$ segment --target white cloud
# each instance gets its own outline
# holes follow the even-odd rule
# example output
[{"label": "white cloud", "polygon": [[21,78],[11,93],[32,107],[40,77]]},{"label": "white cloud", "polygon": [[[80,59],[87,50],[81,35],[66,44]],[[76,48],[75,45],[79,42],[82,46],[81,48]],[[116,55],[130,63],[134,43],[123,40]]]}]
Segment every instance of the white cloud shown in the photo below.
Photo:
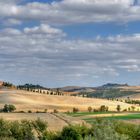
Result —
[{"label": "white cloud", "polygon": [[7,35],[9,36],[10,35],[20,35],[21,33],[22,32],[17,29],[10,28],[6,28],[6,29],[1,30],[1,35],[4,35],[2,34]]},{"label": "white cloud", "polygon": [[84,23],[93,22],[91,23],[98,22],[112,22],[123,23],[121,22],[139,21],[140,19],[140,6],[138,5],[132,5],[134,4],[134,0],[75,0],[77,1],[71,0],[65,0],[57,2],[53,2],[50,4],[38,2],[26,3],[28,4],[22,5],[14,3],[10,3],[4,2],[0,4],[0,16],[24,21],[27,20],[35,20],[39,21],[43,23],[54,24],[69,24],[80,23]]},{"label": "white cloud", "polygon": [[[70,40],[62,37],[61,33],[64,34],[60,29],[54,28],[48,25],[39,25],[41,26],[31,28],[21,31],[12,28],[4,29],[0,32],[0,67],[1,71],[14,74],[15,70],[17,75],[34,75],[35,77],[46,78],[53,80],[59,79],[62,80],[72,79],[76,81],[79,80],[85,80],[90,79],[91,75],[94,77],[101,77],[105,76],[110,77],[118,77],[121,71],[135,72],[140,70],[140,58],[139,51],[140,53],[139,43],[140,41],[139,34],[137,34],[126,36],[115,36],[104,38],[100,37],[93,40]],[[56,37],[55,33],[59,33],[60,35]],[[42,30],[42,26],[46,26],[44,30]],[[47,36],[46,34],[51,34],[52,37]]]},{"label": "white cloud", "polygon": [[27,26],[24,30],[24,33],[29,34],[49,34],[55,36],[53,35],[58,36],[60,36],[58,37],[63,36],[67,35],[61,30],[56,28],[53,28],[46,24],[40,24],[42,25],[31,28],[27,28]]},{"label": "white cloud", "polygon": [[[5,71],[7,74],[16,72],[19,77],[29,76],[36,76],[37,80],[40,78],[50,81],[56,80],[56,79],[64,82],[71,78],[75,81],[90,80],[91,76],[100,79],[100,77],[119,77],[120,71],[135,72],[140,72],[140,54],[139,56],[140,48],[139,46],[140,42],[140,34],[126,35],[121,35],[105,37],[98,36],[91,40],[81,39],[69,39],[65,38],[66,34],[55,25],[63,24],[68,25],[68,24],[106,22],[115,22],[120,24],[133,21],[140,21],[140,6],[138,0],[138,5],[134,5],[134,0],[65,0],[52,2],[51,4],[38,2],[28,2],[24,4],[20,4],[19,0],[5,0],[0,2],[0,23],[8,27],[0,30],[0,68],[2,72],[1,77]],[[24,28],[20,30],[15,28],[9,27],[21,24],[25,22],[27,23],[20,27]],[[25,27],[30,21],[35,22],[36,26],[35,27]],[[37,26],[39,22],[40,26]]]}]

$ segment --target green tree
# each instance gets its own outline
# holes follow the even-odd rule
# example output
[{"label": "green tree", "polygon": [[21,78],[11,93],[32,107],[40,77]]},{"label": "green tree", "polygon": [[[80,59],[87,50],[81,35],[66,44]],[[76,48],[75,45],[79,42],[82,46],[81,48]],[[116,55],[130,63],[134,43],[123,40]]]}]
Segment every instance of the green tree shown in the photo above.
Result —
[{"label": "green tree", "polygon": [[90,105],[88,108],[88,112],[92,112],[92,107]]},{"label": "green tree", "polygon": [[118,104],[116,108],[119,113],[121,110],[120,104],[119,106]]},{"label": "green tree", "polygon": [[73,113],[77,113],[79,110],[79,109],[74,107],[73,109]]},{"label": "green tree", "polygon": [[13,105],[11,105],[5,104],[3,110],[5,112],[12,112],[16,110],[16,107]]},{"label": "green tree", "polygon": [[107,112],[108,111],[108,107],[104,105],[103,104],[100,108],[100,111],[103,112]]},{"label": "green tree", "polygon": [[81,140],[81,137],[79,133],[73,126],[68,126],[70,127],[65,127],[62,131],[61,133],[60,140]]},{"label": "green tree", "polygon": [[16,107],[13,105],[9,105],[9,112],[12,112],[16,110]]},{"label": "green tree", "polygon": [[115,129],[114,123],[112,121],[106,120],[96,120],[94,124],[93,125],[93,132],[94,140],[130,140],[127,138],[129,137],[122,134],[117,133]]}]

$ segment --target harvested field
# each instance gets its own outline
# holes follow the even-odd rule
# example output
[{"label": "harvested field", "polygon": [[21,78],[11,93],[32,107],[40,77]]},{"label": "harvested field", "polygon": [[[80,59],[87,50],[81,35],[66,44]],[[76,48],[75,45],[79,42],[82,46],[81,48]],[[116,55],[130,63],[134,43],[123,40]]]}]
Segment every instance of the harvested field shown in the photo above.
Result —
[{"label": "harvested field", "polygon": [[58,109],[56,110],[64,112],[68,111],[72,111],[73,107],[77,107],[80,111],[87,111],[87,109],[90,105],[93,108],[98,108],[102,105],[105,105],[109,107],[109,110],[116,110],[116,106],[121,104],[121,108],[124,109],[125,109],[131,106],[132,105],[128,104],[122,102],[106,100],[106,99],[88,98],[79,97],[65,96],[49,95],[36,93],[23,91],[19,90],[1,90],[0,95],[0,107],[1,107],[5,104],[12,104],[16,106],[18,112],[19,111],[26,111],[30,110],[33,112],[39,111],[43,111],[46,109],[48,109],[48,111],[53,111],[54,109]]},{"label": "harvested field", "polygon": [[63,127],[68,125],[69,124],[81,124],[85,123],[84,121],[79,119],[68,116],[63,116],[60,114],[54,115],[56,114],[46,113],[0,113],[0,118],[2,118],[6,120],[12,121],[19,120],[17,121],[24,120],[35,120],[39,118],[42,120],[46,121],[48,124],[48,130],[55,131],[60,131],[64,128]]}]

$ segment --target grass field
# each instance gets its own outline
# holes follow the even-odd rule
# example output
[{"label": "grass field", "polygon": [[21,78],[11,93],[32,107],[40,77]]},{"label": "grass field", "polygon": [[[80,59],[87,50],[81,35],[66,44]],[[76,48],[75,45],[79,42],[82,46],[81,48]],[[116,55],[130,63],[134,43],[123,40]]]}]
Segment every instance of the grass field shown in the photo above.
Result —
[{"label": "grass field", "polygon": [[[140,119],[140,113],[138,114],[130,114],[118,116],[115,116],[111,115],[113,116],[109,116],[105,117],[107,116],[99,117],[103,119],[116,120],[128,120],[126,121],[132,120],[136,120]],[[96,120],[94,119],[98,119],[96,117],[94,118],[84,118],[83,120],[87,121],[86,122],[91,124],[92,123]]]},{"label": "grass field", "polygon": [[71,116],[74,117],[78,117],[90,115],[104,114],[110,114],[115,113],[117,112],[108,111],[110,112],[84,112],[70,113],[66,113],[66,114]]},{"label": "grass field", "polygon": [[129,120],[127,121],[132,120],[138,120],[138,123],[140,123],[140,113],[128,112],[119,112],[121,113],[115,112],[79,112],[75,113],[68,113],[66,114],[76,118],[82,119],[88,123],[92,123],[98,118],[113,120]]}]

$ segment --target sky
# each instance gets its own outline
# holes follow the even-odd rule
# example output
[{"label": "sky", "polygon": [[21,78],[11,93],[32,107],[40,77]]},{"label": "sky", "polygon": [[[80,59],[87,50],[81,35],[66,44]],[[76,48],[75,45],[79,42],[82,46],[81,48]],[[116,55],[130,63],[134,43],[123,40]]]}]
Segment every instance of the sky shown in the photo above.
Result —
[{"label": "sky", "polygon": [[0,0],[0,80],[12,82],[15,84],[22,84],[26,83],[39,84],[48,87],[77,86],[90,86],[95,87],[107,83],[127,83],[130,85],[140,85],[140,0]]}]

